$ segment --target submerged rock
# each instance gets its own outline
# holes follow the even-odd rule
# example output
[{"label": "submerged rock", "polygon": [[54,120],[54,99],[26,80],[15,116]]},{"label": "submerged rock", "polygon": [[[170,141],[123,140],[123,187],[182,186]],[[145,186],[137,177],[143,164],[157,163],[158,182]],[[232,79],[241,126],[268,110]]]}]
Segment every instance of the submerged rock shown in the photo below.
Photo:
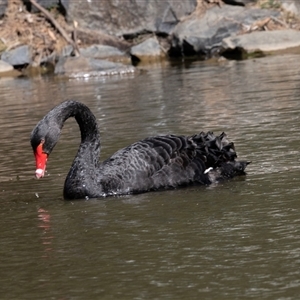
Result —
[{"label": "submerged rock", "polygon": [[61,57],[55,67],[54,73],[58,75],[64,75],[70,77],[74,77],[78,78],[81,77],[85,77],[104,76],[111,75],[126,74],[135,72],[135,67],[131,66],[123,65],[125,64],[111,62],[106,60],[102,60],[90,58],[85,57],[81,56],[79,57]]}]

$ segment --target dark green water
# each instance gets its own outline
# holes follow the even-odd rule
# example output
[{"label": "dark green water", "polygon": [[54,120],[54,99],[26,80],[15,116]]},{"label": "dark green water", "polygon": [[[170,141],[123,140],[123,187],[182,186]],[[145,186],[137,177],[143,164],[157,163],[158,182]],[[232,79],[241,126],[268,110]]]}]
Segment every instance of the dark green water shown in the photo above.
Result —
[{"label": "dark green water", "polygon": [[[62,80],[50,78],[20,79],[0,79],[0,299],[298,299],[300,292],[300,151],[300,56],[280,56],[246,61],[215,64],[196,62],[178,66],[155,66],[146,72],[131,76],[83,80]],[[62,199],[63,182],[78,147],[80,134],[74,120],[67,121],[60,141],[49,159],[47,176],[41,180],[34,180],[35,164],[29,141],[30,132],[40,118],[51,108],[69,97],[83,102],[91,108],[98,120],[102,138],[102,157],[106,158],[118,149],[146,136],[166,133],[191,134],[201,131],[226,132],[235,143],[239,157],[252,161],[246,177],[210,187],[197,187],[98,200],[67,202]]]}]

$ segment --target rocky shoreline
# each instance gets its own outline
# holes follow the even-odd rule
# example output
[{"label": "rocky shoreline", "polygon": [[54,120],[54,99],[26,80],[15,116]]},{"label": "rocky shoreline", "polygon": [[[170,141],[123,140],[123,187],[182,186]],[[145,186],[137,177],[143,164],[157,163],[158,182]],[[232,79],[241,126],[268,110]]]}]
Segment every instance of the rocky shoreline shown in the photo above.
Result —
[{"label": "rocky shoreline", "polygon": [[170,0],[128,0],[117,3],[113,0],[89,2],[81,2],[73,0],[0,0],[0,76],[15,76],[24,75],[28,76],[47,73],[71,77],[101,76],[136,72],[135,66],[141,63],[149,63],[185,57],[191,57],[202,60],[211,58],[242,59],[255,56],[260,56],[289,51],[300,53],[300,2],[296,0],[188,0],[184,1]]}]

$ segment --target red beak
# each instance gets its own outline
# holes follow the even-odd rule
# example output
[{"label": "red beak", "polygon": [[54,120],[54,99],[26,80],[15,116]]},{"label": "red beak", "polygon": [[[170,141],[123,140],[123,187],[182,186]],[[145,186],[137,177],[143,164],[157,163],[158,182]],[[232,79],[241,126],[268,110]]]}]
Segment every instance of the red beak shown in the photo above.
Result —
[{"label": "red beak", "polygon": [[46,166],[48,155],[47,153],[43,152],[43,143],[42,141],[36,149],[34,153],[35,158],[36,162],[36,170],[35,175],[37,179],[44,177]]}]

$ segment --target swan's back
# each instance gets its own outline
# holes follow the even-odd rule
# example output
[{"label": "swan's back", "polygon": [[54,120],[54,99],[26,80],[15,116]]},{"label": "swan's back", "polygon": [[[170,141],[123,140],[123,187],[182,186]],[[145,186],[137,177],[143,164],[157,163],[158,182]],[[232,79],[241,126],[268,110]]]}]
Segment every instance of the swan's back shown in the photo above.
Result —
[{"label": "swan's back", "polygon": [[165,188],[174,188],[178,186],[193,184],[211,184],[209,172],[204,172],[210,168],[214,170],[221,168],[224,163],[229,163],[234,161],[236,157],[233,143],[228,142],[224,133],[217,137],[211,133],[202,133],[192,136],[180,136],[170,135],[151,137],[144,139],[118,151],[108,159],[102,163],[100,169],[102,191],[106,194],[114,194],[137,193]]}]

